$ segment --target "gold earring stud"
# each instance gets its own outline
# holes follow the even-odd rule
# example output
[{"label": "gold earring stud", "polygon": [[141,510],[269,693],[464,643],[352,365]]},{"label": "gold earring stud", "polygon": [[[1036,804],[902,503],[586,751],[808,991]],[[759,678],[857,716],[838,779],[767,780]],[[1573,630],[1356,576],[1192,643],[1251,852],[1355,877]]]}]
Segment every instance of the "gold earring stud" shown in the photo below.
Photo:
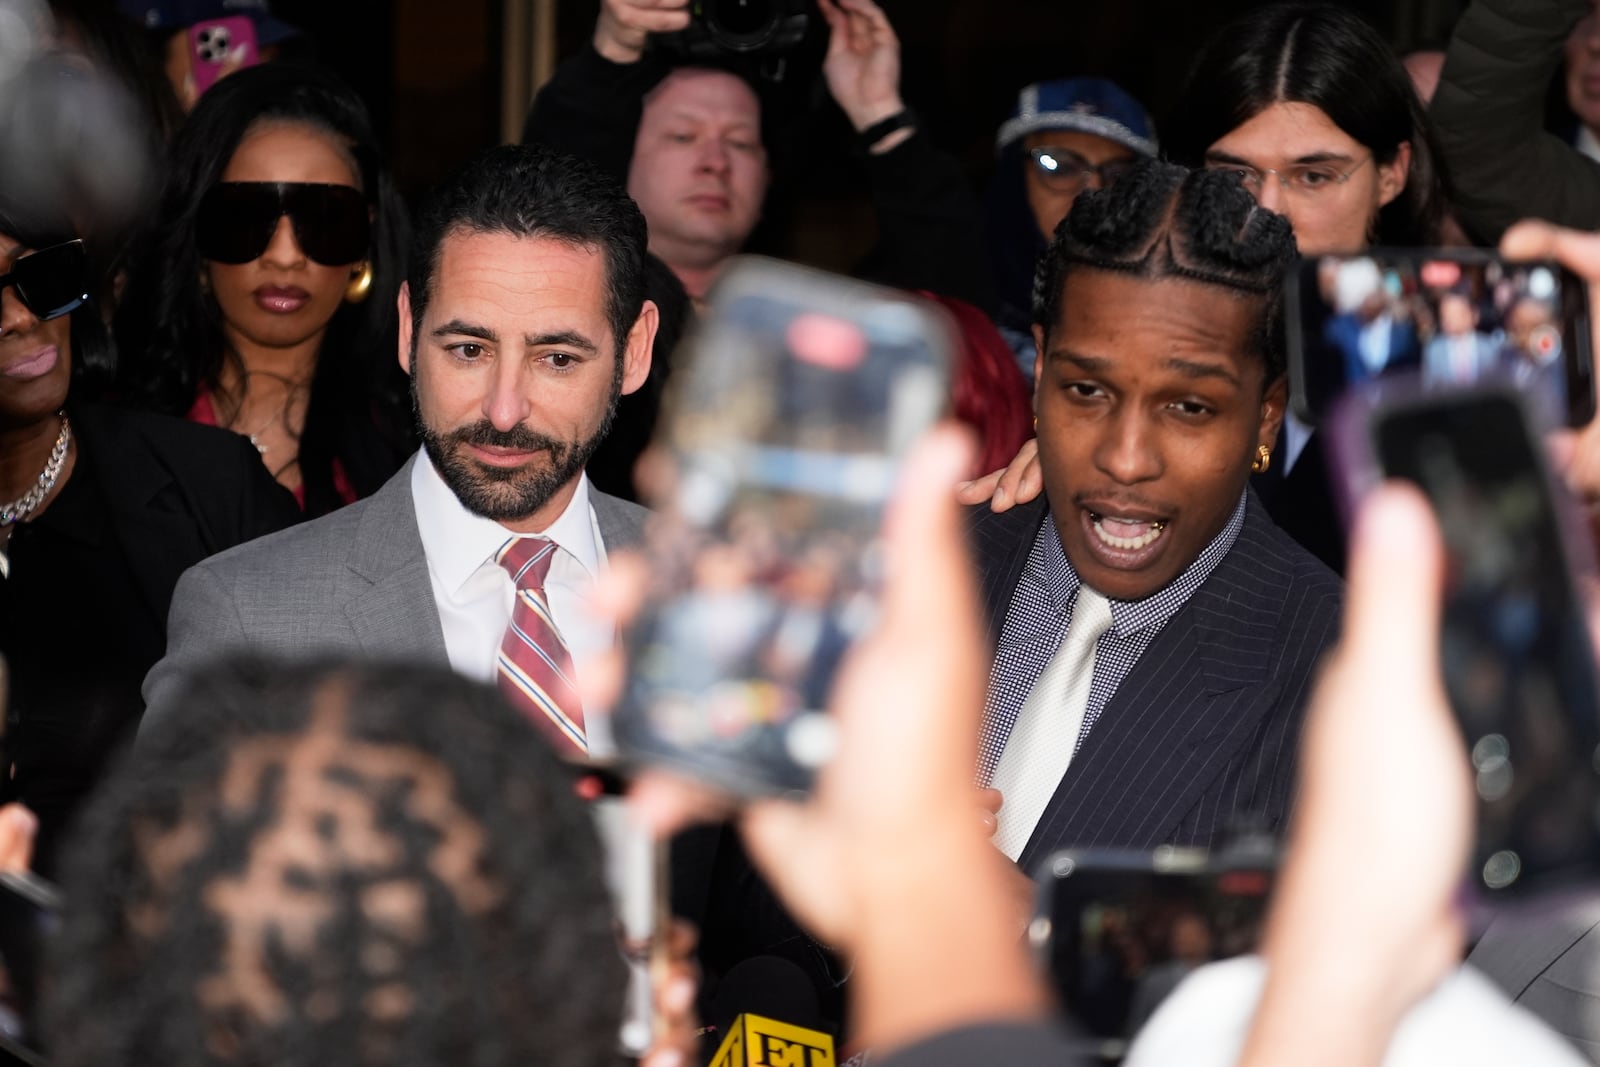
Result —
[{"label": "gold earring stud", "polygon": [[1265,473],[1270,467],[1272,455],[1271,450],[1268,445],[1259,445],[1254,459],[1251,465],[1252,473]]}]

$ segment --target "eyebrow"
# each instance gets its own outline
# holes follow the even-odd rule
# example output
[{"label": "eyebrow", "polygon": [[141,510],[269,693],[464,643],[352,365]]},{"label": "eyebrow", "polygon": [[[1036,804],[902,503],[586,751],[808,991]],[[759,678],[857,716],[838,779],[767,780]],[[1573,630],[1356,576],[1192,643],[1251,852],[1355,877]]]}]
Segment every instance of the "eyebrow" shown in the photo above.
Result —
[{"label": "eyebrow", "polygon": [[[1235,387],[1240,385],[1239,378],[1224,366],[1213,362],[1171,357],[1162,364],[1164,368],[1194,379],[1219,379]],[[1112,359],[1085,355],[1065,349],[1056,349],[1049,353],[1049,359],[1071,363],[1087,373],[1102,373],[1114,365]]]},{"label": "eyebrow", "polygon": [[[1327,162],[1352,162],[1354,158],[1347,154],[1333,151],[1320,151],[1306,154],[1290,161],[1290,165],[1309,165]],[[1204,159],[1208,162],[1222,163],[1255,169],[1255,164],[1226,152],[1215,150],[1207,150]]]},{"label": "eyebrow", "polygon": [[[526,347],[570,347],[592,354],[598,353],[598,346],[582,334],[572,330],[560,330],[539,334],[524,335],[523,342]],[[492,343],[499,343],[500,337],[495,331],[487,327],[457,319],[442,324],[430,333],[433,338],[456,336],[472,337]]]}]

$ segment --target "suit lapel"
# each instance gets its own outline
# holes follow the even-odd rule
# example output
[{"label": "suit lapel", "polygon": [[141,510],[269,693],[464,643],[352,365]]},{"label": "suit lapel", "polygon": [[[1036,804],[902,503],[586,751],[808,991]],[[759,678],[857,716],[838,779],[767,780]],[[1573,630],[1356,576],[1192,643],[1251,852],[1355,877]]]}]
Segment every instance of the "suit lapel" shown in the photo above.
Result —
[{"label": "suit lapel", "polygon": [[347,560],[350,570],[368,585],[345,602],[344,612],[364,652],[374,658],[394,658],[419,653],[440,664],[449,661],[417,522],[411,489],[413,458],[369,499],[359,521]]},{"label": "suit lapel", "polygon": [[1289,577],[1272,550],[1260,551],[1265,517],[1253,496],[1240,538],[1201,587],[1163,629],[1115,693],[1080,748],[1018,861],[1027,869],[1057,847],[1150,847],[1164,843],[1254,734],[1263,716],[1275,706],[1274,662],[1279,642],[1277,622],[1283,611]]},{"label": "suit lapel", "polygon": [[967,521],[969,540],[979,571],[980,601],[987,623],[991,647],[997,644],[1014,591],[1041,525],[1048,517],[1048,502],[1042,496],[1037,500],[998,514],[991,512],[985,504],[968,509]]}]

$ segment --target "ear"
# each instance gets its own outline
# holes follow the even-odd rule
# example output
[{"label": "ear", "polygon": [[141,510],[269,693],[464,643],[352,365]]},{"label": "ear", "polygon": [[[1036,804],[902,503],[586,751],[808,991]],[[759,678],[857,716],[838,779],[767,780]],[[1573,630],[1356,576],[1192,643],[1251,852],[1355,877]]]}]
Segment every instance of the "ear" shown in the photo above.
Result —
[{"label": "ear", "polygon": [[401,369],[408,375],[412,374],[413,344],[413,322],[411,305],[409,297],[409,283],[402,281],[398,292],[397,303],[399,323],[398,338],[398,358]]},{"label": "ear", "polygon": [[1387,205],[1400,195],[1407,183],[1412,155],[1412,144],[1408,141],[1398,145],[1395,157],[1389,164],[1377,164],[1379,201],[1379,207]]},{"label": "ear", "polygon": [[1280,430],[1285,414],[1288,397],[1288,374],[1282,374],[1266,389],[1261,405],[1260,421],[1258,429],[1258,445],[1264,445],[1271,450],[1276,449]]},{"label": "ear", "polygon": [[629,332],[622,356],[624,363],[621,392],[625,395],[634,393],[644,384],[648,377],[652,363],[653,346],[659,325],[659,309],[653,301],[645,300],[639,315]]}]

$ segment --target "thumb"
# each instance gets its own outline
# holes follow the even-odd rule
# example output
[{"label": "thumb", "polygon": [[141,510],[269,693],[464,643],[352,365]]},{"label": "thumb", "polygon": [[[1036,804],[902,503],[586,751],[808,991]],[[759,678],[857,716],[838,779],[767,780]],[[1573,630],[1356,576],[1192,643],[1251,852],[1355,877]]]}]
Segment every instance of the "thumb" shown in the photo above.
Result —
[{"label": "thumb", "polygon": [[1348,570],[1342,644],[1358,662],[1371,665],[1429,663],[1436,657],[1439,638],[1444,568],[1444,548],[1437,522],[1428,501],[1414,485],[1390,481],[1373,492],[1363,504],[1353,537]]},{"label": "thumb", "polygon": [[1543,221],[1529,220],[1515,224],[1505,233],[1500,244],[1500,253],[1508,259],[1520,260],[1556,258],[1590,282],[1600,281],[1600,235],[1555,226]]}]

